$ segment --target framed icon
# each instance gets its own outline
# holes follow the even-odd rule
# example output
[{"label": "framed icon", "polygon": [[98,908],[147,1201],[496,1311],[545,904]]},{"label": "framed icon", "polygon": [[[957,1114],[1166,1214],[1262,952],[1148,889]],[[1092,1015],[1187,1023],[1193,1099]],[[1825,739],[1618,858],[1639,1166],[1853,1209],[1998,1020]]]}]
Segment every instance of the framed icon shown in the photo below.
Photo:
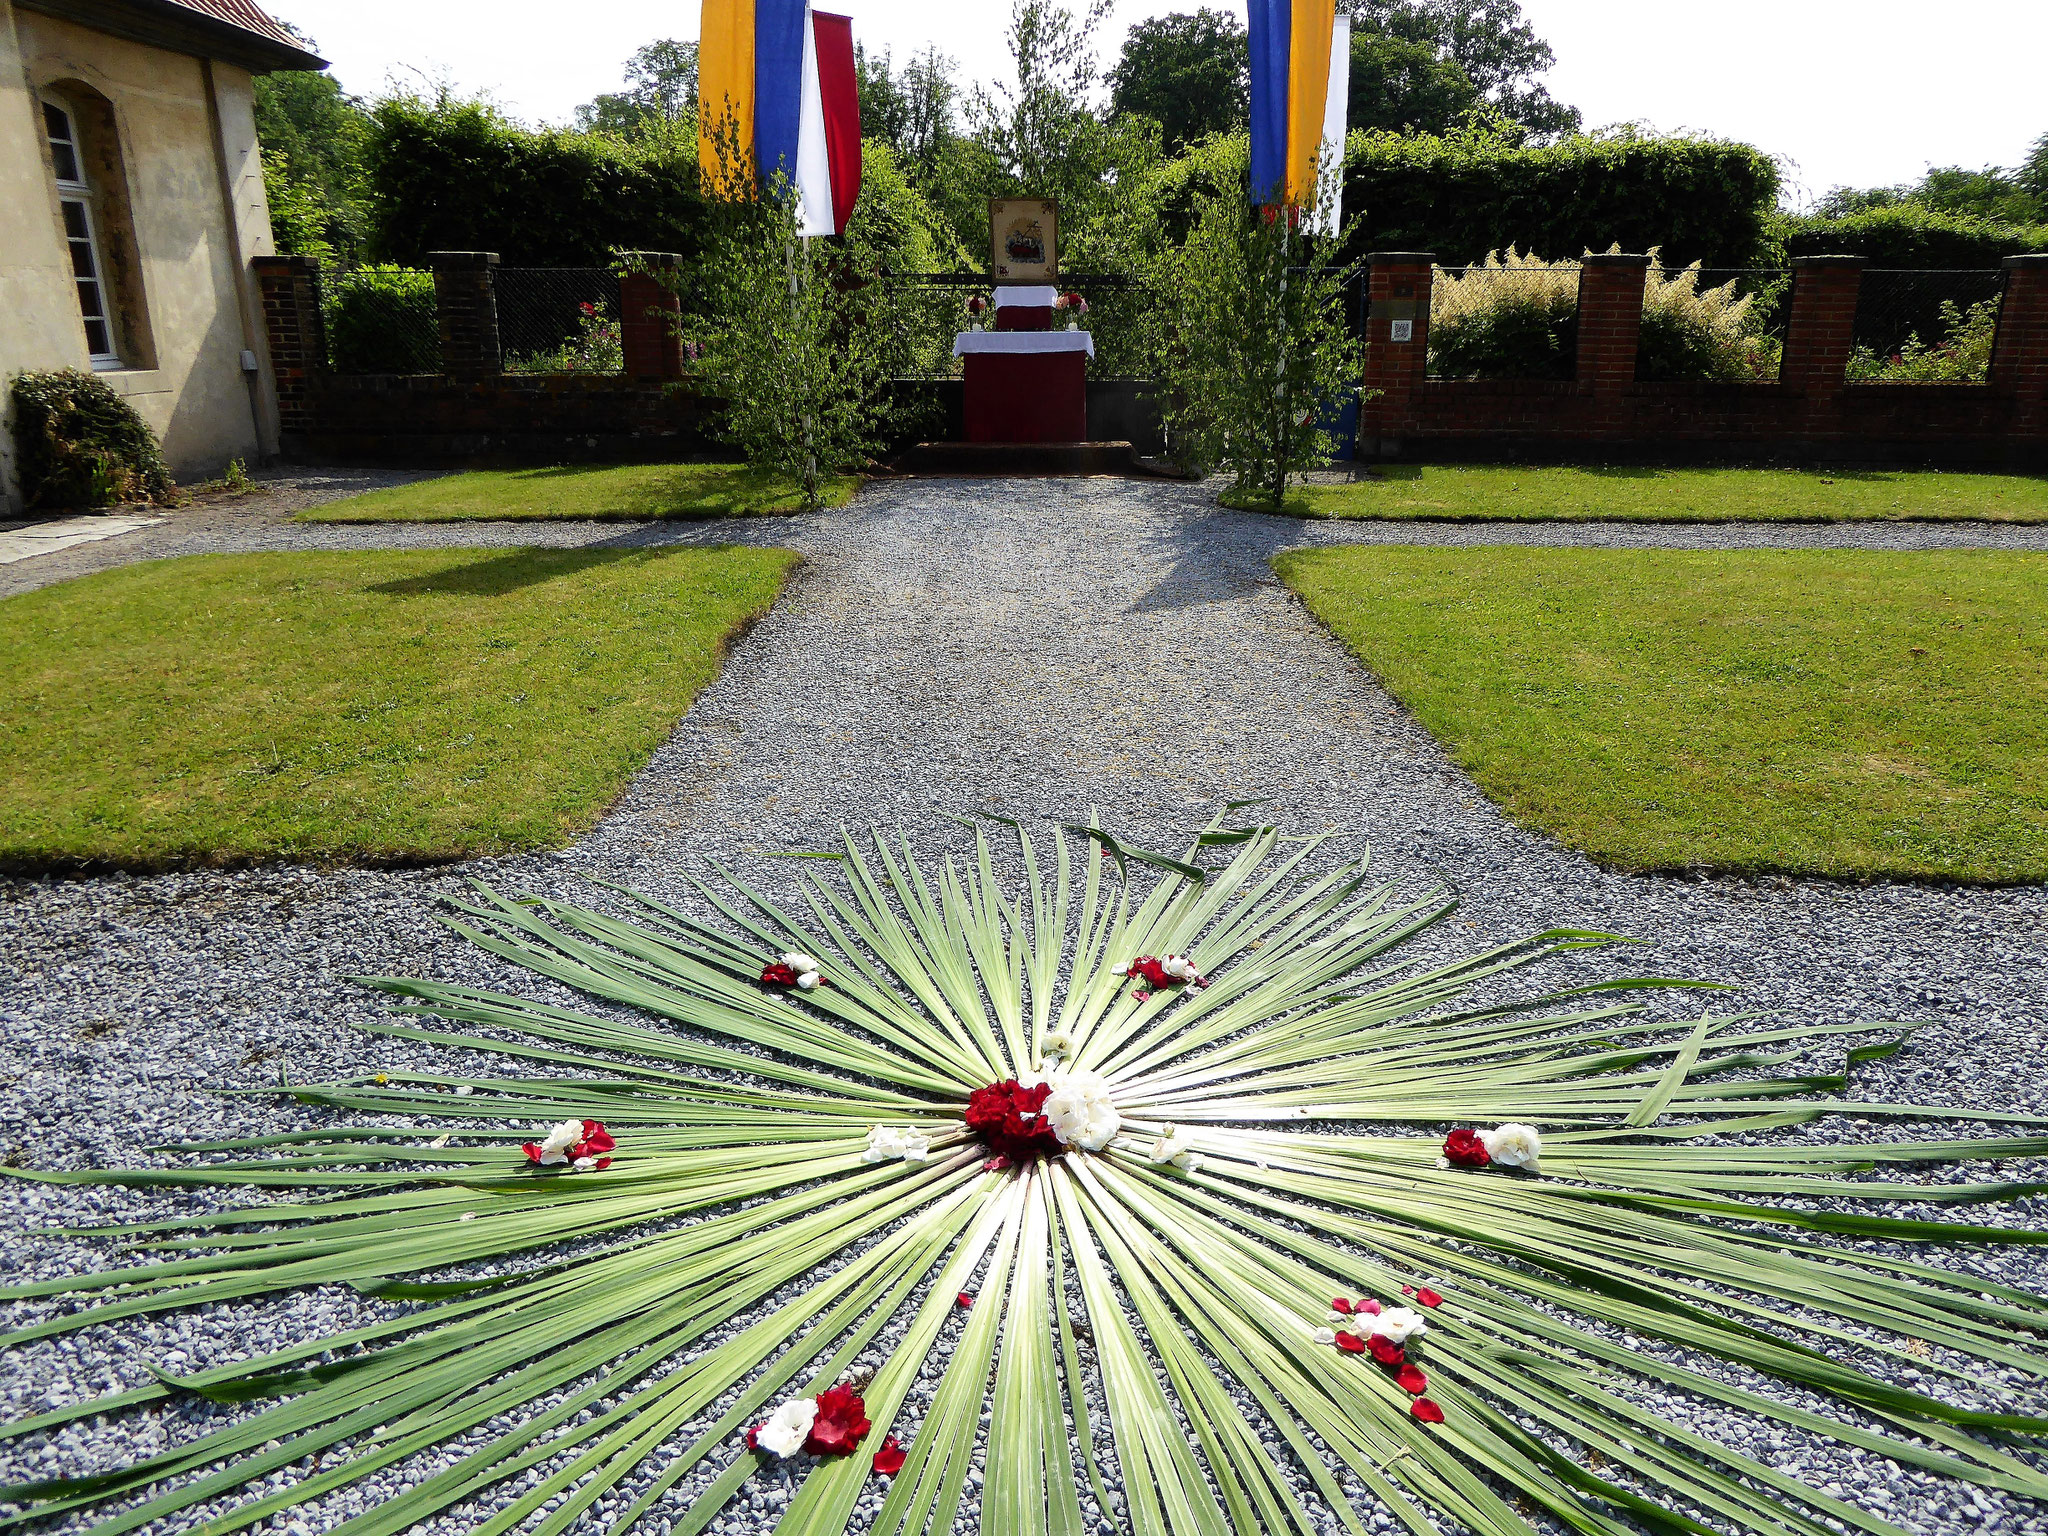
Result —
[{"label": "framed icon", "polygon": [[1048,282],[1057,278],[1058,205],[1054,199],[991,199],[990,204],[992,275],[998,282]]}]

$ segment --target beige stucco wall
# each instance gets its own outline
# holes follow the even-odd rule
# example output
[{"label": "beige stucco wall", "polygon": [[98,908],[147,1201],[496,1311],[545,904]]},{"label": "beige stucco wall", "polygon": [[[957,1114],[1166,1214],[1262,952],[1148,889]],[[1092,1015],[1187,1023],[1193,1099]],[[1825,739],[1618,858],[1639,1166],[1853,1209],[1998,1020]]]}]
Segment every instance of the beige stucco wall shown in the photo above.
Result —
[{"label": "beige stucco wall", "polygon": [[[186,480],[214,474],[233,456],[255,462],[276,451],[275,402],[249,269],[249,259],[272,250],[255,130],[251,78],[245,70],[108,36],[0,1],[0,330],[0,381],[28,368],[89,367],[41,125],[37,91],[59,82],[79,81],[108,101],[118,135],[151,363],[99,375],[129,399],[159,436],[174,473]],[[19,495],[10,461],[4,468],[9,498]],[[259,372],[244,372],[244,351],[254,353]]]}]

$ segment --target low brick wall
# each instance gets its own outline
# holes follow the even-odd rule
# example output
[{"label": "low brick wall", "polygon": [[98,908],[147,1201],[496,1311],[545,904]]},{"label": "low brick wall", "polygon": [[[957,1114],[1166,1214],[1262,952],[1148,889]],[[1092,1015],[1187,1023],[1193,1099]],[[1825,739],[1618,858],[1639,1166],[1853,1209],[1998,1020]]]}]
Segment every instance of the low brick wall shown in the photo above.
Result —
[{"label": "low brick wall", "polygon": [[1640,382],[1633,377],[1646,258],[1590,257],[1582,276],[1577,375],[1574,381],[1440,380],[1425,376],[1433,258],[1426,253],[1382,253],[1372,258],[1367,386],[1376,393],[1362,407],[1360,458],[1898,463],[2013,470],[2048,470],[2048,260],[2011,258],[1989,382],[1981,384],[1848,384],[1845,378],[1862,263],[1856,258],[1808,258],[1796,264],[1791,316],[1779,381],[1754,383]]},{"label": "low brick wall", "polygon": [[465,466],[518,463],[676,461],[705,456],[716,448],[706,428],[707,409],[698,398],[660,383],[617,376],[505,375],[483,378],[319,374],[306,382],[304,420],[287,440],[287,451],[326,461]]}]

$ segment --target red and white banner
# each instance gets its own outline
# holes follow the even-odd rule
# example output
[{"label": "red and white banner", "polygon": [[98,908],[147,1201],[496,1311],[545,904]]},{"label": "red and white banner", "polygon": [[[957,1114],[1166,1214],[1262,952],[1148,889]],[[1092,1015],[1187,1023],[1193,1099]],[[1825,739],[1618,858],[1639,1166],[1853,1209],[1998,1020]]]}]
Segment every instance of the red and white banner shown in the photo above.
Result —
[{"label": "red and white banner", "polygon": [[800,203],[800,232],[805,235],[843,234],[861,186],[861,134],[850,17],[807,10],[803,41],[801,99],[795,181]]}]

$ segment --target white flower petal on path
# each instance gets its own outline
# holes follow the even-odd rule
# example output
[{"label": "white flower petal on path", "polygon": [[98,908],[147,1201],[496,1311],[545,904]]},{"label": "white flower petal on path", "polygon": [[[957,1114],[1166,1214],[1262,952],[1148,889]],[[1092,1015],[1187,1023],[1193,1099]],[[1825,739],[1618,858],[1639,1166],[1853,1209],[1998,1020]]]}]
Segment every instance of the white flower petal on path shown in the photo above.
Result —
[{"label": "white flower petal on path", "polygon": [[1428,1325],[1421,1315],[1405,1306],[1384,1309],[1373,1321],[1369,1332],[1403,1345],[1410,1339],[1428,1331]]},{"label": "white flower petal on path", "polygon": [[1490,1131],[1480,1132],[1480,1139],[1493,1163],[1504,1167],[1519,1168],[1532,1173],[1540,1172],[1541,1135],[1535,1127],[1519,1123],[1506,1123]]},{"label": "white flower petal on path", "polygon": [[1061,1143],[1093,1151],[1103,1150],[1121,1127],[1121,1119],[1112,1102],[1106,1082],[1095,1072],[1083,1070],[1049,1076],[1053,1089],[1042,1108]]},{"label": "white flower petal on path", "polygon": [[783,1403],[759,1430],[756,1439],[758,1447],[780,1457],[790,1456],[803,1447],[818,1413],[815,1398],[796,1398]]}]

